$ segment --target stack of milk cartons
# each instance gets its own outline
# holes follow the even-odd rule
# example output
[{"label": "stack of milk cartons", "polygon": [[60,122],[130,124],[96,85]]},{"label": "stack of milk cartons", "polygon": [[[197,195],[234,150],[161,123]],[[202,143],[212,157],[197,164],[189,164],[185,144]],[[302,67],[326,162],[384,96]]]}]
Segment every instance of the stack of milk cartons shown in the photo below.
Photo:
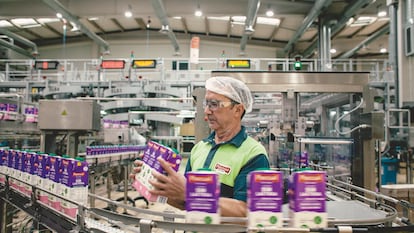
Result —
[{"label": "stack of milk cartons", "polygon": [[197,171],[186,172],[186,196],[185,203],[186,215],[186,223],[214,224],[220,224],[220,210],[219,206],[220,190],[220,186],[219,177],[217,173],[209,170],[201,170]]},{"label": "stack of milk cartons", "polygon": [[[61,160],[60,166],[61,170],[61,177],[60,182],[61,184],[60,195],[63,199],[62,204],[62,209],[65,214],[73,218],[77,216],[78,204],[86,206],[88,198],[88,182],[89,178],[88,167],[88,163],[82,158],[78,157],[75,159],[64,156]],[[67,201],[69,200],[74,202]]]},{"label": "stack of milk cartons", "polygon": [[322,228],[327,226],[326,193],[326,172],[322,171],[317,171],[307,170],[305,171],[298,171],[293,173],[289,179],[289,187],[288,191],[289,197],[289,211],[290,225],[291,227],[312,228]]},{"label": "stack of milk cartons", "polygon": [[60,192],[61,185],[60,184],[60,180],[61,174],[59,169],[60,167],[61,157],[53,154],[49,154],[47,157],[47,162],[46,160],[47,165],[45,165],[49,167],[49,174],[47,182],[48,200],[48,204],[53,208],[58,211],[61,211],[61,199],[57,196]]},{"label": "stack of milk cartons", "polygon": [[156,158],[160,157],[169,163],[173,170],[178,171],[182,159],[181,155],[173,151],[172,149],[153,141],[149,141],[143,155],[142,161],[144,162],[140,172],[135,175],[135,180],[133,185],[138,192],[145,198],[149,201],[154,202],[166,203],[168,198],[156,195],[152,195],[149,191],[153,189],[153,186],[149,182],[149,180],[155,179],[151,172],[155,171],[164,174],[165,172]]},{"label": "stack of milk cartons", "polygon": [[279,171],[269,170],[257,170],[249,173],[247,179],[247,188],[248,222],[248,226],[252,228],[263,228],[263,227],[271,229],[279,228],[283,227],[283,216],[282,209],[284,192],[283,194],[283,173]]}]

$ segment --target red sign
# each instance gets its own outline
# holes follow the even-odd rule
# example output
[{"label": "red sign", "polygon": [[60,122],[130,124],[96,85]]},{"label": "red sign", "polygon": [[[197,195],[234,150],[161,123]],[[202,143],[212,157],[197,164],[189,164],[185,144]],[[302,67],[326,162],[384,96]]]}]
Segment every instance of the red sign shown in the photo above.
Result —
[{"label": "red sign", "polygon": [[125,61],[123,60],[103,60],[101,64],[101,68],[104,69],[124,69],[125,65]]}]

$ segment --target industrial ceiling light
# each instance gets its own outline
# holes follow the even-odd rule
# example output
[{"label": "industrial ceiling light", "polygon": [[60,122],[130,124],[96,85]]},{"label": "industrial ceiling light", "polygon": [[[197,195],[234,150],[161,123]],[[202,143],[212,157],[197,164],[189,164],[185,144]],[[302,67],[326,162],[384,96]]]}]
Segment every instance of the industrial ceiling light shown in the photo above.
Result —
[{"label": "industrial ceiling light", "polygon": [[253,34],[255,30],[254,30],[253,26],[249,25],[250,26],[246,26],[244,32],[245,34],[249,35]]},{"label": "industrial ceiling light", "polygon": [[194,14],[195,16],[200,17],[204,14],[203,13],[200,8],[200,4],[198,0],[197,1],[197,8]]},{"label": "industrial ceiling light", "polygon": [[128,5],[128,9],[124,12],[124,16],[127,18],[131,18],[133,14],[132,15],[132,10],[131,5]]},{"label": "industrial ceiling light", "polygon": [[195,16],[200,17],[203,15],[202,11],[198,8],[197,8],[194,14]]},{"label": "industrial ceiling light", "polygon": [[150,28],[151,20],[150,16],[148,16],[148,18],[146,26],[148,28]]},{"label": "industrial ceiling light", "polygon": [[380,17],[386,17],[387,15],[387,11],[380,5],[379,4],[377,11],[377,16]]},{"label": "industrial ceiling light", "polygon": [[269,4],[267,11],[266,12],[266,16],[269,17],[273,17],[274,15],[274,13],[271,7],[270,6]]},{"label": "industrial ceiling light", "polygon": [[161,33],[168,33],[169,31],[169,25],[162,25],[161,29],[160,30]]}]

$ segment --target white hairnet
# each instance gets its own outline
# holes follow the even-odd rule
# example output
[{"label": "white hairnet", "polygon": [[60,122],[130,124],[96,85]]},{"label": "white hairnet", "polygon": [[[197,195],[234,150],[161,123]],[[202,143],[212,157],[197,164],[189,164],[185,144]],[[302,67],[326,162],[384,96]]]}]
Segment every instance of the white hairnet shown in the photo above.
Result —
[{"label": "white hairnet", "polygon": [[243,104],[246,112],[247,113],[251,112],[253,103],[253,100],[250,89],[241,81],[231,77],[221,76],[216,76],[218,77],[213,77],[206,80],[205,86],[207,90],[223,95],[229,98],[238,103]]}]

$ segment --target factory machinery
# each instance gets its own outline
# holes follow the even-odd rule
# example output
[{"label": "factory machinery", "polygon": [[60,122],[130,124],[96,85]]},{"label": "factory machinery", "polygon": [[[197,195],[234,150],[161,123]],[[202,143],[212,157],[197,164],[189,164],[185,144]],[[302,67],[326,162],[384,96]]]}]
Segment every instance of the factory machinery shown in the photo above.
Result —
[{"label": "factory machinery", "polygon": [[[135,198],[127,191],[127,173],[137,153],[123,157],[116,153],[99,158],[86,156],[86,148],[90,146],[144,144],[148,137],[180,149],[181,154],[188,153],[191,146],[210,132],[202,117],[202,101],[204,94],[203,84],[207,77],[225,75],[232,76],[245,82],[253,92],[255,100],[252,113],[246,115],[243,121],[252,136],[264,144],[268,151],[273,169],[284,171],[288,175],[294,169],[304,165],[294,163],[297,156],[305,152],[309,154],[308,167],[328,171],[328,205],[329,227],[325,229],[296,229],[287,227],[288,218],[286,214],[284,232],[353,232],[373,230],[388,232],[395,230],[411,232],[412,208],[409,200],[411,187],[400,189],[390,189],[385,185],[397,183],[382,174],[382,158],[395,158],[406,164],[407,184],[411,184],[410,124],[411,118],[409,109],[397,109],[393,100],[395,93],[394,84],[387,77],[392,75],[380,61],[359,62],[339,61],[333,62],[333,72],[316,72],[318,61],[302,61],[302,70],[293,70],[294,61],[282,59],[207,59],[193,65],[184,60],[135,60],[119,59],[113,60],[98,59],[89,61],[75,60],[53,61],[3,61],[2,103],[15,103],[15,111],[2,110],[1,135],[7,148],[26,149],[33,147],[39,151],[86,158],[90,164],[89,202],[85,205],[77,203],[79,207],[75,218],[56,211],[38,201],[36,194],[40,187],[32,186],[32,196],[26,196],[15,190],[6,182],[1,186],[2,216],[16,208],[27,212],[40,229],[49,229],[61,232],[150,232],[158,228],[168,231],[271,232],[267,229],[249,229],[239,224],[247,219],[224,219],[225,225],[204,225],[183,223],[184,213],[165,213],[134,207]],[[110,185],[114,167],[123,169],[119,175],[125,184],[123,199],[112,200]],[[101,177],[107,178],[107,199],[95,194],[95,182]],[[104,209],[94,207],[97,200],[106,202],[109,208]],[[116,213],[118,207],[137,214],[133,216]],[[11,220],[3,217],[1,229],[6,229]],[[23,112],[31,106],[38,108],[38,113]],[[190,125],[197,129],[183,132],[184,126]]]}]

